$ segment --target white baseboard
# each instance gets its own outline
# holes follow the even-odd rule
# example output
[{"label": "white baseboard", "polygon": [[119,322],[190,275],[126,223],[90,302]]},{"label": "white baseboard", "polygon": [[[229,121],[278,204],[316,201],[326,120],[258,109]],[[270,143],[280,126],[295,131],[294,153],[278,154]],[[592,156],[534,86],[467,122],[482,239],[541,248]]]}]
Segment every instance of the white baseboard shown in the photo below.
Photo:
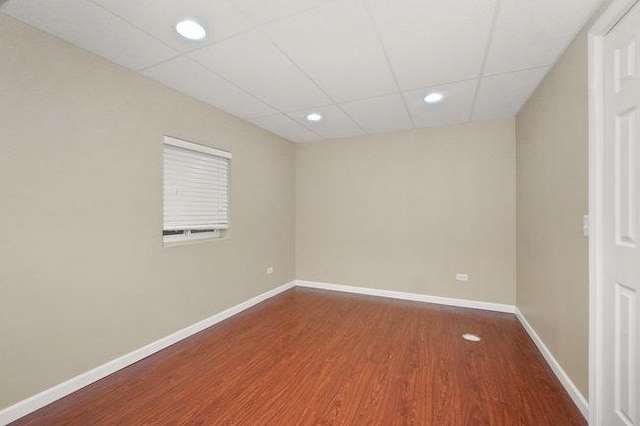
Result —
[{"label": "white baseboard", "polygon": [[276,295],[296,286],[415,301],[461,307],[509,313],[514,313],[530,336],[585,418],[588,418],[588,405],[586,400],[518,309],[511,305],[434,296],[344,285],[295,280],[246,301],[140,348],[112,361],[104,364],[6,408],[0,411],[0,425],[5,425],[22,417],[109,375],[157,352]]},{"label": "white baseboard", "polygon": [[351,293],[383,297],[406,300],[469,308],[509,313],[514,313],[515,307],[511,305],[469,300],[426,295],[420,294],[368,288],[316,282],[301,280],[295,280],[296,286],[320,289]]},{"label": "white baseboard", "polygon": [[4,409],[0,411],[0,425],[5,425],[26,415],[109,375],[186,338],[247,309],[295,286],[295,281],[293,281],[259,295],[235,306],[176,332],[129,353],[121,357],[104,364],[26,399]]},{"label": "white baseboard", "polygon": [[587,401],[575,385],[543,342],[539,335],[535,331],[531,325],[526,319],[520,310],[516,308],[514,313],[540,351],[550,367],[578,408],[586,420],[589,420],[589,410]]}]

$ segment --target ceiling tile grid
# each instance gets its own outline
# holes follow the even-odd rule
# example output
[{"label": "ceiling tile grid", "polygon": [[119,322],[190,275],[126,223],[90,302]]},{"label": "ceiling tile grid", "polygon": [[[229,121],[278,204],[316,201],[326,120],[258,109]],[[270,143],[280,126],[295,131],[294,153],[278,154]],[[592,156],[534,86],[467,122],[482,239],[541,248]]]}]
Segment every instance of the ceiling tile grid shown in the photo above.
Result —
[{"label": "ceiling tile grid", "polygon": [[251,120],[252,123],[271,132],[292,140],[299,142],[309,142],[322,139],[322,137],[316,133],[313,132],[284,114],[278,114],[270,116],[258,118]]},{"label": "ceiling tile grid", "polygon": [[255,96],[280,111],[291,111],[332,103],[319,87],[292,62],[259,31],[252,31],[193,52],[189,56],[213,71],[247,90]]},{"label": "ceiling tile grid", "polygon": [[460,0],[456,1],[416,0],[369,0],[372,13],[379,29],[381,38],[397,75],[399,85],[402,90],[418,89],[436,84],[466,80],[477,78],[482,70],[482,65],[491,31],[491,26],[497,0]]},{"label": "ceiling tile grid", "polygon": [[[404,92],[403,96],[407,104],[414,123],[418,128],[461,124],[469,121],[472,110],[473,103],[477,88],[478,80],[468,80],[460,82],[439,85],[424,89],[420,89]],[[436,104],[429,105],[423,102],[424,95],[433,92],[443,93],[446,101]]]},{"label": "ceiling tile grid", "polygon": [[275,114],[277,111],[245,91],[239,88],[198,63],[185,56],[181,56],[146,69],[142,73],[147,76],[177,90],[245,119]]},{"label": "ceiling tile grid", "polygon": [[370,134],[383,133],[413,129],[414,127],[403,99],[400,94],[392,93],[394,94],[352,101],[341,104],[342,109],[365,131]]},{"label": "ceiling tile grid", "polygon": [[[303,142],[390,132],[484,120],[514,117],[601,0],[459,0],[455,2],[436,0],[24,0],[0,1],[0,13],[12,16],[44,31],[295,142]],[[200,41],[185,40],[175,32],[175,24],[184,19],[193,19],[207,29],[207,37]],[[423,97],[433,92],[443,93],[443,102],[426,104]],[[313,123],[306,118],[311,113],[322,114],[322,119]]]},{"label": "ceiling tile grid", "polygon": [[95,4],[84,0],[10,0],[0,6],[0,11],[80,47],[130,69],[137,70],[171,58],[177,54],[175,50],[137,28],[129,24]]},{"label": "ceiling tile grid", "polygon": [[[550,65],[531,69],[484,77],[481,82],[478,91],[476,99],[475,107],[472,118],[475,121],[496,119],[515,116],[550,69]],[[508,93],[503,93],[504,88],[508,88]],[[502,92],[503,96],[496,96]]]},{"label": "ceiling tile grid", "polygon": [[376,32],[362,0],[331,1],[322,6],[296,16],[267,26],[265,31],[277,45],[281,47],[291,60],[298,64],[336,102],[358,99],[393,93],[397,88],[385,57],[383,48],[378,41]]},{"label": "ceiling tile grid", "polygon": [[[183,52],[199,48],[204,43],[194,43],[184,39],[177,34],[174,27],[177,22],[184,19],[193,19],[209,29],[210,34],[208,42],[219,41],[251,28],[251,23],[233,4],[226,0],[127,0],[88,0],[99,5],[178,51]],[[59,0],[49,0],[51,4]]]},{"label": "ceiling tile grid", "polygon": [[292,16],[298,13],[300,13],[321,5],[328,3],[327,0],[271,0],[267,1],[263,0],[232,0],[237,7],[248,17],[254,22],[261,24]]},{"label": "ceiling tile grid", "polygon": [[552,65],[567,46],[573,37],[586,21],[600,1],[596,0],[537,0],[533,1],[511,0],[502,0],[494,32],[492,45],[489,51],[485,72],[489,75]]},{"label": "ceiling tile grid", "polygon": [[322,107],[314,108],[313,111],[322,116],[321,120],[316,122],[310,123],[307,119],[310,110],[304,110],[288,113],[288,116],[299,124],[305,126],[314,132],[326,139],[345,138],[364,135],[365,133],[362,128],[357,125],[339,106],[332,105]]}]

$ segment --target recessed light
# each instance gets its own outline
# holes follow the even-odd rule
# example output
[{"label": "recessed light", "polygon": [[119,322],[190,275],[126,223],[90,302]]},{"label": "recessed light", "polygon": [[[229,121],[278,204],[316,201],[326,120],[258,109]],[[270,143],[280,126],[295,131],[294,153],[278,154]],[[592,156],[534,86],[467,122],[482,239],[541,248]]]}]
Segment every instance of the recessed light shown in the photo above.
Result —
[{"label": "recessed light", "polygon": [[206,37],[207,33],[203,26],[196,22],[192,20],[187,19],[177,23],[175,28],[178,33],[183,37],[190,40],[201,40]]},{"label": "recessed light", "polygon": [[306,116],[308,121],[315,122],[321,121],[323,117],[322,116],[321,114],[317,113],[311,113]]},{"label": "recessed light", "polygon": [[433,92],[424,97],[424,102],[431,104],[439,103],[440,102],[444,99],[444,95],[442,93],[438,92]]}]

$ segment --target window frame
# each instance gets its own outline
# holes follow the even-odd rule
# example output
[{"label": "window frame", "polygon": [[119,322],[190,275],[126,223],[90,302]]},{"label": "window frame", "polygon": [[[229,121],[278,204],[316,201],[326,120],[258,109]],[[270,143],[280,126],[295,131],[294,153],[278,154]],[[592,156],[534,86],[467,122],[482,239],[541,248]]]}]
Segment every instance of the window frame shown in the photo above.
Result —
[{"label": "window frame", "polygon": [[[162,238],[164,246],[168,246],[179,245],[194,242],[225,239],[231,224],[230,210],[231,198],[230,193],[231,181],[231,166],[232,154],[227,151],[188,141],[165,135],[163,138],[162,151]],[[227,185],[227,195],[226,199],[227,209],[227,228],[209,228],[182,230],[165,229],[165,170],[166,154],[165,150],[166,146],[170,146],[179,148],[193,152],[221,158],[228,160],[228,166],[226,179]],[[172,232],[167,234],[164,232]]]}]

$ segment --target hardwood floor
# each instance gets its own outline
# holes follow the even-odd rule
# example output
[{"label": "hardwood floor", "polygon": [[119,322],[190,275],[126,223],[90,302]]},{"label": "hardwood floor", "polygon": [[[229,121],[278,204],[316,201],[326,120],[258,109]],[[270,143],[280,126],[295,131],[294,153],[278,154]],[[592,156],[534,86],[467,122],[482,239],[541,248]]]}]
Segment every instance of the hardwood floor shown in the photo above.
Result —
[{"label": "hardwood floor", "polygon": [[[135,425],[145,424],[250,425],[582,425],[586,423],[513,315],[308,289],[295,288],[114,374],[15,422],[19,425]],[[477,334],[483,339],[476,343],[460,339],[465,331]]]}]

